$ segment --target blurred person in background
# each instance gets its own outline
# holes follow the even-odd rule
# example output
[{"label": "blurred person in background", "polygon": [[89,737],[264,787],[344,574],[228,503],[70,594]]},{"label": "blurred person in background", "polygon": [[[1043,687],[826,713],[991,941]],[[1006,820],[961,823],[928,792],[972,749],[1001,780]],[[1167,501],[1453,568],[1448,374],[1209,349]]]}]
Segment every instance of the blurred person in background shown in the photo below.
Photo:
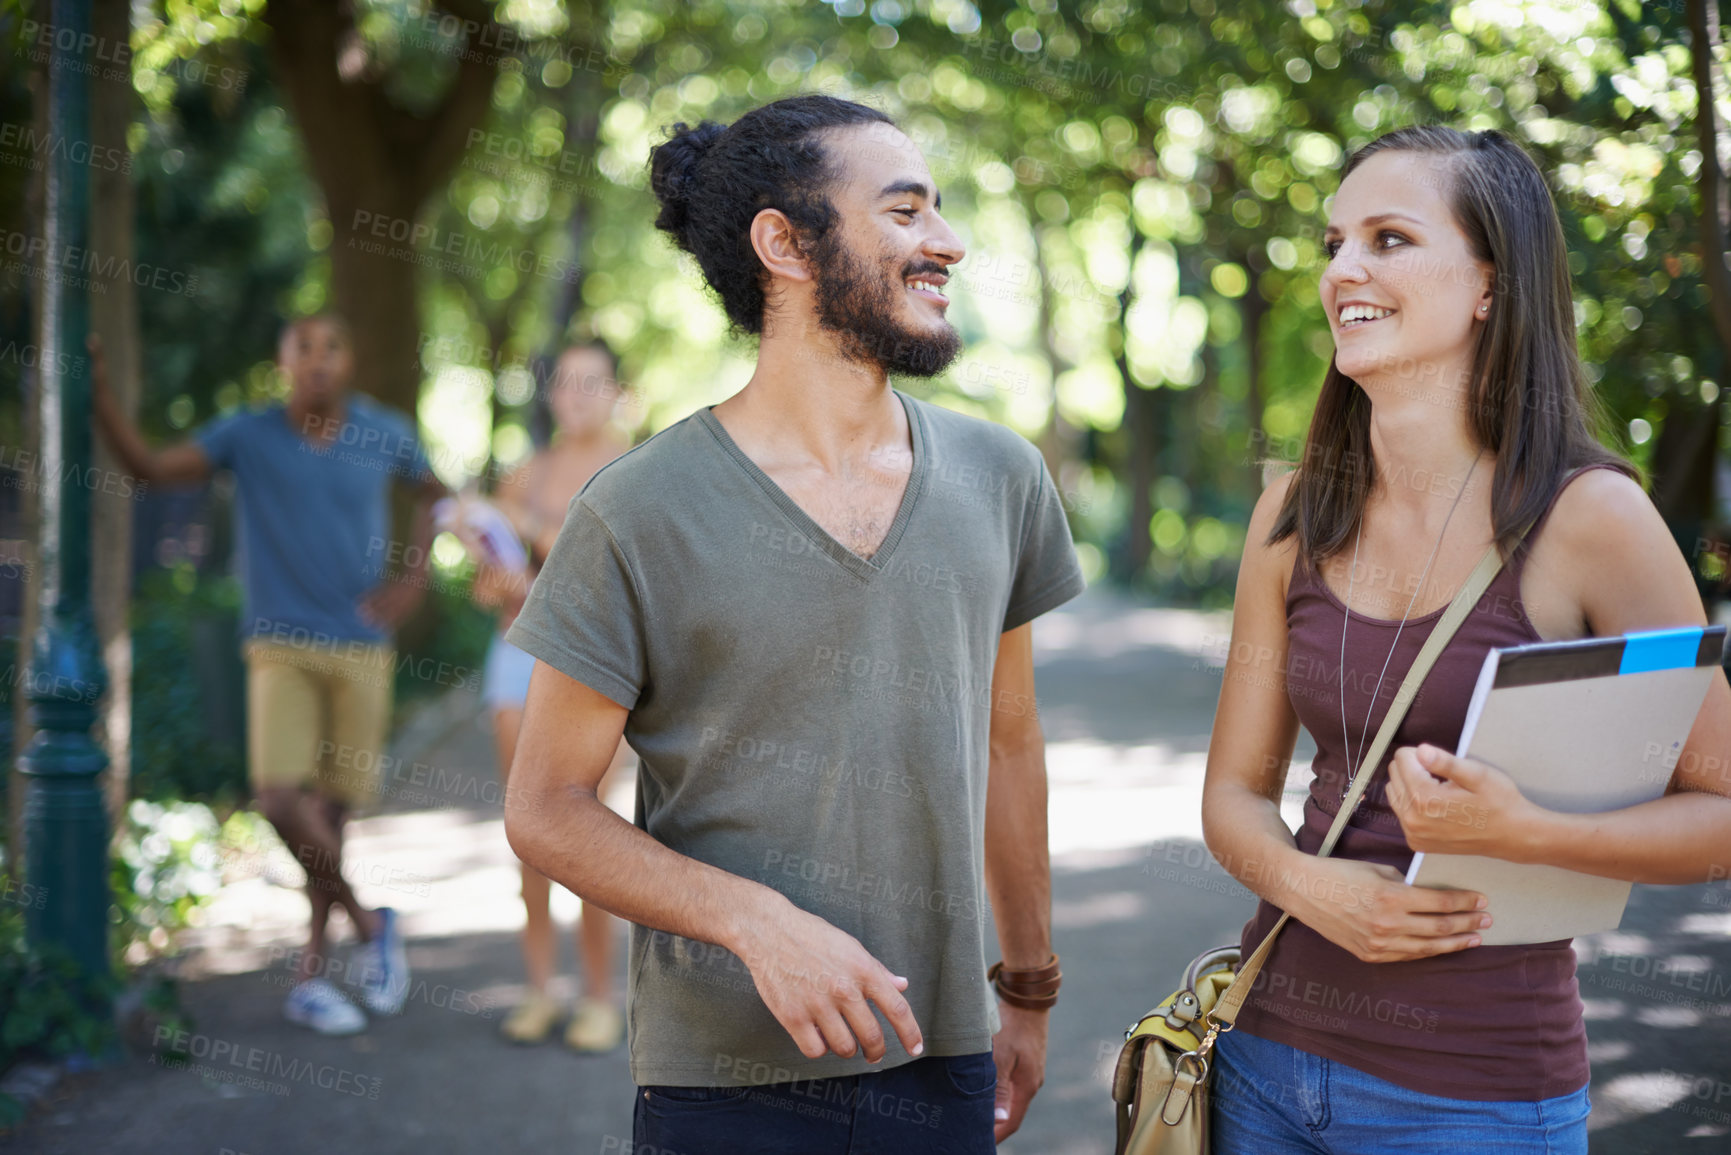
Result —
[{"label": "blurred person in background", "polygon": [[[280,333],[276,362],[290,389],[286,400],[212,419],[179,444],[154,451],[112,397],[100,342],[92,337],[93,408],[98,429],[125,469],[151,485],[194,485],[220,469],[233,472],[238,489],[238,562],[244,598],[242,634],[247,671],[249,776],[258,806],[305,872],[311,918],[307,946],[298,954],[294,985],[284,1006],[288,1020],[324,1034],[349,1034],[365,1029],[365,1013],[325,976],[344,978],[373,1014],[398,1014],[410,990],[407,958],[395,910],[363,908],[342,871],[343,827],[351,810],[375,798],[389,727],[396,659],[391,637],[424,596],[431,504],[446,492],[431,471],[412,420],[351,389],[355,359],[348,325],[338,314],[326,313],[290,321]],[[392,482],[413,488],[412,544],[396,553],[415,564],[396,580],[380,581],[390,539]],[[347,965],[327,956],[327,924],[334,907],[346,912],[362,945]]]},{"label": "blurred person in background", "polygon": [[[507,800],[522,803],[522,796],[511,792],[509,778],[534,658],[504,639],[564,519],[567,505],[597,471],[630,447],[614,417],[622,390],[614,355],[604,342],[596,340],[568,347],[558,359],[544,396],[555,429],[550,443],[501,479],[491,501],[508,521],[527,552],[527,570],[513,573],[483,561],[478,572],[474,595],[481,604],[499,607],[499,617],[484,667],[482,696],[490,717]],[[534,867],[520,863],[526,920],[521,938],[528,992],[501,1024],[501,1033],[514,1043],[533,1044],[546,1040],[565,1013],[549,989],[557,962],[558,944],[550,909],[551,882]],[[624,1025],[613,983],[614,917],[585,901],[575,930],[582,989],[564,1036],[567,1044],[580,1052],[604,1052],[620,1045]],[[631,750],[621,739],[602,789],[603,797],[618,790]]]}]

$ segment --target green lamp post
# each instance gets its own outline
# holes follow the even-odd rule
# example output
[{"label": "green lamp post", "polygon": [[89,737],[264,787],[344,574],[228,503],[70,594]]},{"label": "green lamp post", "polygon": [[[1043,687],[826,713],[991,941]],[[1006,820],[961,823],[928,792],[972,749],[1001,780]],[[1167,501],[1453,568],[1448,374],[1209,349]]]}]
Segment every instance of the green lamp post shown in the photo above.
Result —
[{"label": "green lamp post", "polygon": [[[33,944],[63,947],[88,977],[108,974],[107,822],[98,777],[108,761],[90,734],[106,681],[91,611],[90,473],[91,455],[90,388],[85,342],[88,326],[87,282],[75,273],[86,247],[89,207],[88,171],[72,163],[72,149],[57,149],[47,162],[44,232],[47,276],[42,282],[41,348],[53,355],[40,358],[40,610],[26,690],[35,735],[17,759],[25,781],[23,824],[25,877],[44,897],[27,909],[26,931]],[[89,42],[89,0],[54,0],[54,33],[48,72],[49,124],[53,140],[89,140],[88,93],[79,50]]]}]

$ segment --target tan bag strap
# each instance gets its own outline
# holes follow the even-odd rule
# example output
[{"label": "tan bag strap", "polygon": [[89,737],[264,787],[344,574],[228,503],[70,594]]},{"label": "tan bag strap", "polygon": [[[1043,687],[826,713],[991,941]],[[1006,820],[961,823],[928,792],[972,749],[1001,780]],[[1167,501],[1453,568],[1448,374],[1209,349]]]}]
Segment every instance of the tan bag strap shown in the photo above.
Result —
[{"label": "tan bag strap", "polygon": [[[1347,794],[1316,856],[1328,857],[1362,798],[1392,739],[1436,660],[1501,569],[1504,561],[1494,543],[1475,567],[1427,639],[1405,677],[1369,749],[1365,753]],[[1206,1017],[1230,1030],[1280,931],[1292,917],[1284,912],[1252,954],[1241,962],[1235,978]]]}]

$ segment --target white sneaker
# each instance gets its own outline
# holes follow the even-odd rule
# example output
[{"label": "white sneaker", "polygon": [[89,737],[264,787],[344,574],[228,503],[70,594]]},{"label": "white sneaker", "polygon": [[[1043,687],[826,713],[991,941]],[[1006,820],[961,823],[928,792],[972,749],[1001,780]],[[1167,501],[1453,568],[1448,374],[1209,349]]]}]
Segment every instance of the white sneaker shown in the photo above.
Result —
[{"label": "white sneaker", "polygon": [[322,978],[313,978],[301,982],[295,986],[285,1002],[284,1013],[288,1021],[297,1025],[305,1026],[319,1033],[333,1036],[354,1034],[366,1028],[366,1018],[363,1012],[346,999],[334,985]]},{"label": "white sneaker", "polygon": [[380,929],[373,939],[357,948],[349,973],[350,981],[359,988],[362,1002],[368,1010],[381,1015],[394,1015],[402,1010],[410,989],[409,969],[395,911],[388,907],[379,908]]}]

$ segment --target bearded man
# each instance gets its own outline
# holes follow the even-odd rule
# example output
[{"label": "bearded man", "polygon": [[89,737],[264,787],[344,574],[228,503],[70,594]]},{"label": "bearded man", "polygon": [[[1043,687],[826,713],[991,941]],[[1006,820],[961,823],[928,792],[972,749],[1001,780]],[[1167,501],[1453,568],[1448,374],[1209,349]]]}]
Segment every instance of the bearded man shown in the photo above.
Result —
[{"label": "bearded man", "polygon": [[[576,500],[508,640],[537,657],[512,776],[544,803],[508,812],[506,834],[524,862],[631,924],[629,1030],[637,1151],[710,1153],[987,1152],[1017,1127],[1043,1077],[1048,1018],[1060,977],[1051,945],[1043,744],[1035,705],[1030,622],[1084,588],[1061,502],[1038,451],[1013,431],[910,398],[890,386],[891,374],[934,376],[956,357],[961,339],[945,318],[948,271],[964,256],[921,152],[879,111],[829,96],[778,100],[725,125],[675,126],[650,159],[660,227],[696,260],[736,329],[761,338],[754,376],[734,395],[679,422],[600,470]],[[622,733],[642,760],[634,825],[615,816],[594,794]],[[987,977],[988,897],[1004,962]]]}]

